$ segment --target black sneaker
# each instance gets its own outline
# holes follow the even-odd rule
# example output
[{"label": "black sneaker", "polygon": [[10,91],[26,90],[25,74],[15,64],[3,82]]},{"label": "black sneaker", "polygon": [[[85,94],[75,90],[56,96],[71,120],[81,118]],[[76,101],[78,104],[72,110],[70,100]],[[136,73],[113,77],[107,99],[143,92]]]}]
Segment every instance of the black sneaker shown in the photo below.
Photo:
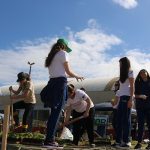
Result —
[{"label": "black sneaker", "polygon": [[150,150],[150,143],[148,143],[148,146],[144,149],[146,149]]},{"label": "black sneaker", "polygon": [[138,150],[139,149],[141,149],[142,145],[141,143],[137,143],[135,147],[133,148]]}]

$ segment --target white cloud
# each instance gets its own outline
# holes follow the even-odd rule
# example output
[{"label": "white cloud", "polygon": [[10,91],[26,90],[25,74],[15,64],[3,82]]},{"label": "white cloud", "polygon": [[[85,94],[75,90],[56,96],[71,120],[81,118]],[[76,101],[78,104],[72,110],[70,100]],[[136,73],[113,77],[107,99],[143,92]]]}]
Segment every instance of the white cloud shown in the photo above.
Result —
[{"label": "white cloud", "polygon": [[118,4],[126,9],[130,9],[135,8],[138,4],[137,0],[114,0],[112,1]]},{"label": "white cloud", "polygon": [[[73,50],[69,55],[71,66],[73,70],[77,73],[82,75],[85,77],[111,77],[118,76],[119,68],[118,60],[120,59],[120,53],[117,57],[112,55],[112,47],[119,45],[123,42],[120,38],[113,34],[106,33],[101,29],[99,27],[95,20],[91,19],[93,20],[89,20],[87,28],[77,32],[72,31],[70,28],[67,28],[68,34],[67,38],[70,46]],[[14,84],[16,80],[16,76],[18,72],[22,71],[29,72],[29,66],[27,63],[28,61],[35,62],[32,69],[32,77],[34,82],[39,81],[48,81],[48,70],[44,66],[44,61],[48,54],[53,43],[55,43],[57,39],[56,38],[44,38],[33,42],[33,41],[24,42],[19,46],[17,46],[11,49],[4,50],[0,50],[0,84]],[[138,50],[126,50],[126,52],[121,52],[121,56],[126,56],[130,58],[134,71],[137,72],[142,68],[146,68],[146,69],[150,70],[150,54],[145,53]]]}]

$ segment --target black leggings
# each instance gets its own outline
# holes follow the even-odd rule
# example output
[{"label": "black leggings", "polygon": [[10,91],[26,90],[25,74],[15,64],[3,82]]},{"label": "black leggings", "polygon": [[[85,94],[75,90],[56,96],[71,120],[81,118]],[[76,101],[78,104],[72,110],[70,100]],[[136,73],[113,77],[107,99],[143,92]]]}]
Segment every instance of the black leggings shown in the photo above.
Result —
[{"label": "black leggings", "polygon": [[29,125],[29,122],[32,122],[33,115],[33,111],[34,107],[35,104],[29,103],[25,103],[24,101],[20,101],[13,104],[13,112],[18,114],[16,115],[14,115],[15,126],[16,124],[18,126],[19,125],[19,121],[18,110],[16,109],[25,109],[23,116],[23,119],[22,124],[25,125]]},{"label": "black leggings", "polygon": [[[73,138],[74,136],[73,143],[76,145],[78,145],[78,143],[84,132],[86,130],[88,135],[89,143],[93,143],[94,141],[94,117],[95,111],[94,107],[92,108],[91,108],[89,112],[89,116],[86,118],[84,118],[78,121],[73,124]],[[82,113],[78,113],[80,112],[73,111],[73,118],[76,118],[81,116],[85,113],[84,112]]]}]

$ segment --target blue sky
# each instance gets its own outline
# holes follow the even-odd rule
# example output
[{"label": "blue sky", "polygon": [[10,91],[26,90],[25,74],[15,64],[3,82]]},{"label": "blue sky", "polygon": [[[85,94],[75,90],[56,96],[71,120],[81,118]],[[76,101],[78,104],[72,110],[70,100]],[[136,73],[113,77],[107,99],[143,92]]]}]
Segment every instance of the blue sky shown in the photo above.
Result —
[{"label": "blue sky", "polygon": [[121,57],[126,56],[130,58],[133,69],[136,75],[141,68],[145,68],[150,72],[150,24],[149,13],[150,0],[79,0],[21,0],[15,0],[11,1],[5,0],[0,0],[0,70],[1,68],[0,77],[0,85],[14,84],[16,80],[16,74],[21,71],[28,72],[29,68],[28,61],[35,62],[35,64],[32,69],[32,77],[35,82],[39,82],[48,80],[48,71],[44,67],[44,61],[53,43],[60,37],[68,39],[70,47],[73,49],[73,53],[69,54],[71,65],[74,71],[86,77],[111,77],[118,76],[118,61]]}]

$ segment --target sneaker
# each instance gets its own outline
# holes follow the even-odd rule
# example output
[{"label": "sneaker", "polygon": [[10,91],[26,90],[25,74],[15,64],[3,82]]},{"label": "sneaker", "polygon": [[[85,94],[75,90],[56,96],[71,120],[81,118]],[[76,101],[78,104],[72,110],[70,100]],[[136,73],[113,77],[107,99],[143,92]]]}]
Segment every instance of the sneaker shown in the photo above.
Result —
[{"label": "sneaker", "polygon": [[125,150],[130,149],[130,147],[127,143],[123,143],[125,144],[122,144],[118,146],[117,147],[117,148],[122,149],[127,149]]},{"label": "sneaker", "polygon": [[141,143],[137,143],[135,147],[133,148],[138,150],[139,149],[141,149],[142,145]]},{"label": "sneaker", "polygon": [[63,147],[60,147],[58,143],[56,142],[44,142],[44,145],[41,147],[46,148],[55,149],[55,148],[59,149],[63,149]]},{"label": "sneaker", "polygon": [[131,142],[128,142],[127,144],[130,148],[131,146]]},{"label": "sneaker", "polygon": [[115,147],[121,146],[120,145],[120,143],[115,142],[115,143],[110,146]]},{"label": "sneaker", "polygon": [[89,145],[90,147],[95,148],[96,145],[94,143],[90,143]]},{"label": "sneaker", "polygon": [[67,143],[68,146],[79,146],[73,143]]},{"label": "sneaker", "polygon": [[150,143],[148,143],[148,146],[144,149],[146,149],[150,150]]}]

